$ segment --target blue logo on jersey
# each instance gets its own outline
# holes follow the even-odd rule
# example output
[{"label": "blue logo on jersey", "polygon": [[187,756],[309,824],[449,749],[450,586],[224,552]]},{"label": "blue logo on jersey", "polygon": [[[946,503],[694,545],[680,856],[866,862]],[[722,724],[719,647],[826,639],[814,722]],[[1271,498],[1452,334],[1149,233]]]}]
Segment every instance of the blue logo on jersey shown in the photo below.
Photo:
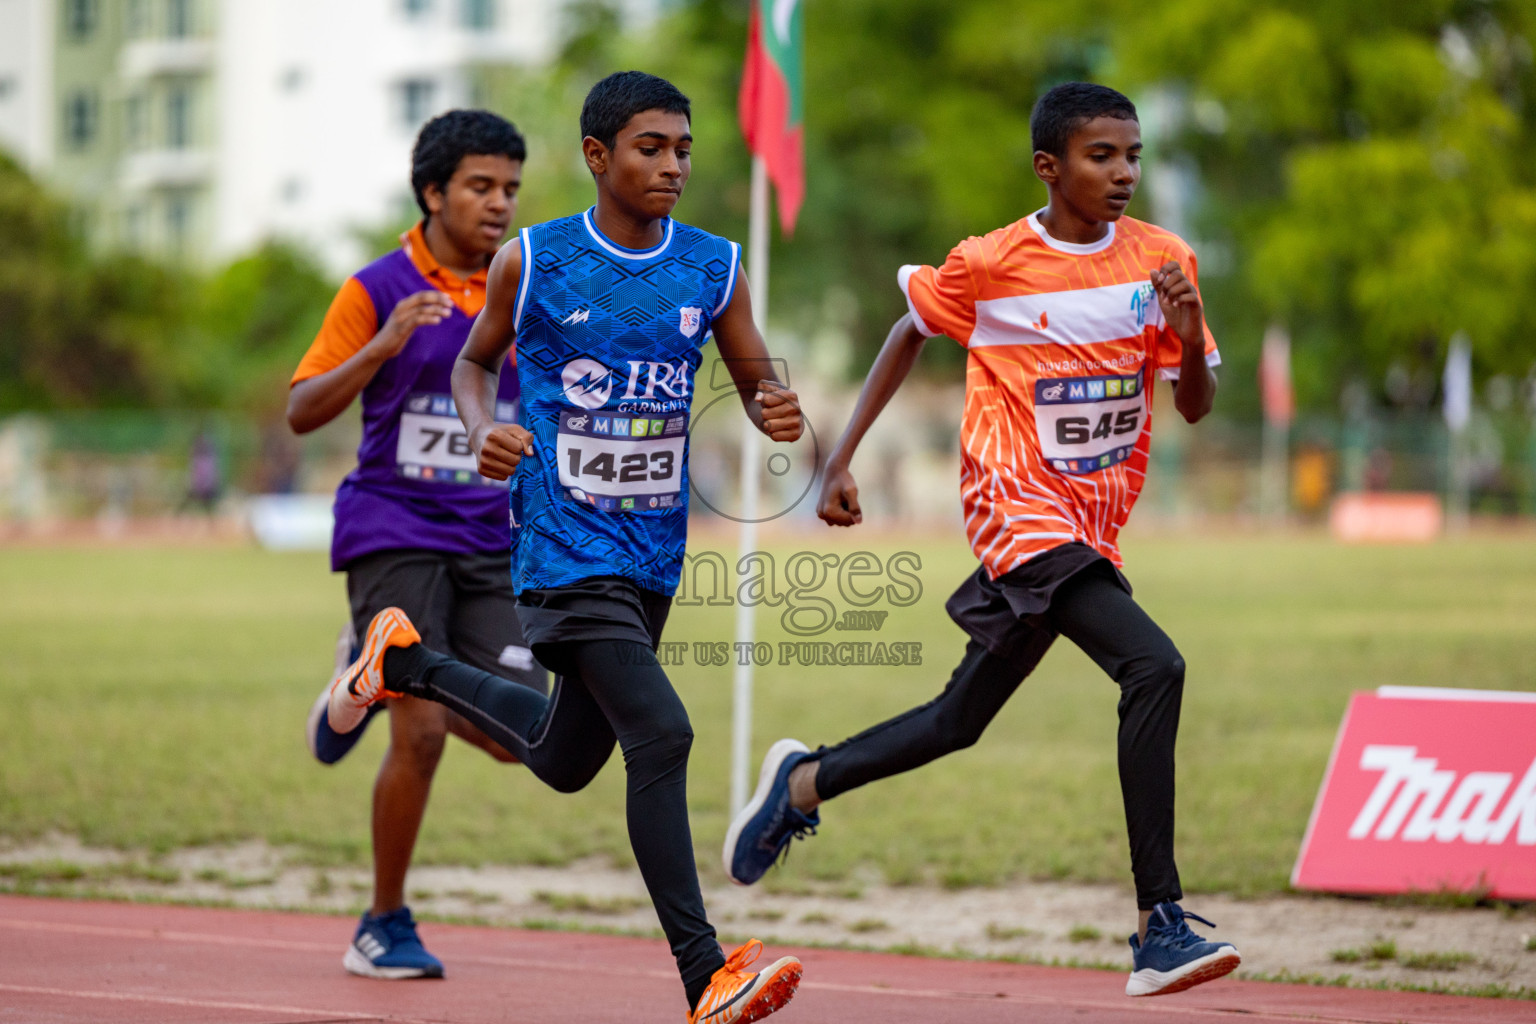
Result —
[{"label": "blue logo on jersey", "polygon": [[593,432],[600,434],[607,434],[609,431],[609,420],[605,417],[597,417],[594,421]]},{"label": "blue logo on jersey", "polygon": [[1154,290],[1152,284],[1148,283],[1140,286],[1132,295],[1130,306],[1136,317],[1138,327],[1144,327],[1147,319],[1147,314],[1153,300]]},{"label": "blue logo on jersey", "polygon": [[452,415],[451,406],[451,400],[446,397],[439,396],[432,399],[432,414],[444,416]]},{"label": "blue logo on jersey", "polygon": [[1071,383],[1068,388],[1068,395],[1069,399],[1080,399],[1084,398],[1084,386],[1080,383]]},{"label": "blue logo on jersey", "polygon": [[1101,399],[1105,397],[1105,382],[1100,380],[1087,381],[1087,397],[1090,399]]},{"label": "blue logo on jersey", "polygon": [[611,422],[611,434],[615,436],[628,436],[630,427],[629,426],[630,421],[626,418],[622,418],[614,417]]}]

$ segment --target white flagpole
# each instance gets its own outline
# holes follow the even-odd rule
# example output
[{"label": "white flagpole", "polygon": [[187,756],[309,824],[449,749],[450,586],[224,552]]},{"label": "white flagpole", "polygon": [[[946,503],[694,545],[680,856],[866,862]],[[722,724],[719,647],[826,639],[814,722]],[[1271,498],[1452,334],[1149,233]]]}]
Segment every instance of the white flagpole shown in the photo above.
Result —
[{"label": "white flagpole", "polygon": [[[737,604],[735,626],[732,747],[730,808],[733,816],[745,806],[748,798],[749,762],[752,741],[753,665],[751,656],[743,656],[755,639],[754,608],[744,602]],[[766,339],[767,329],[769,257],[769,186],[765,163],[761,156],[753,156],[751,185],[748,256],[748,273],[756,324]],[[740,458],[741,519],[739,526],[738,560],[756,549],[761,435],[749,419],[744,422]]]},{"label": "white flagpole", "polygon": [[1443,414],[1449,433],[1449,507],[1448,524],[1452,532],[1464,532],[1468,526],[1470,498],[1470,469],[1468,435],[1467,430],[1472,414],[1472,372],[1470,339],[1466,333],[1458,331],[1451,339],[1443,376]]},{"label": "white flagpole", "polygon": [[1262,436],[1260,495],[1261,516],[1272,525],[1282,525],[1286,519],[1289,445],[1289,432],[1293,403],[1291,396],[1290,338],[1286,328],[1273,323],[1264,334],[1261,357],[1264,376],[1261,386],[1264,409]]}]

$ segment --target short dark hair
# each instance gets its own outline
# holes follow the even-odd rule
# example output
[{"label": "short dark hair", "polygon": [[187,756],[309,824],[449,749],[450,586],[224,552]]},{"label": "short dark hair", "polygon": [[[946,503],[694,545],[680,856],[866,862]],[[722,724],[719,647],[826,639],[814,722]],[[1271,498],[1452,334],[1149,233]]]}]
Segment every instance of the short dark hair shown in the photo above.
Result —
[{"label": "short dark hair", "polygon": [[1042,95],[1033,108],[1030,120],[1033,150],[1061,157],[1065,155],[1072,134],[1088,122],[1100,117],[1109,117],[1124,120],[1139,121],[1135,107],[1127,97],[1112,88],[1092,83],[1069,82],[1055,86]]},{"label": "short dark hair", "polygon": [[507,157],[520,162],[526,159],[525,139],[511,122],[490,111],[471,109],[454,109],[429,120],[420,130],[413,149],[411,181],[416,201],[424,216],[430,215],[424,196],[425,187],[434,184],[444,190],[465,157],[486,155]]},{"label": "short dark hair", "polygon": [[651,110],[659,110],[669,113],[680,113],[691,120],[691,107],[689,99],[669,81],[640,71],[632,70],[611,74],[594,85],[587,95],[581,113],[580,124],[583,137],[592,137],[611,150],[619,133],[636,114]]}]

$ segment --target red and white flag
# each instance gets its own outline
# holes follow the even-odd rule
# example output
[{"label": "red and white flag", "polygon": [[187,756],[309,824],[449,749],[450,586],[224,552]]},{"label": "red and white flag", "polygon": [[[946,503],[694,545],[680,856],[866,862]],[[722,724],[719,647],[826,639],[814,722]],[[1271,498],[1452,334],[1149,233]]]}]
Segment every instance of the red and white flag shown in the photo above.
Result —
[{"label": "red and white flag", "polygon": [[1276,324],[1269,327],[1264,335],[1259,372],[1261,395],[1265,420],[1275,426],[1288,427],[1294,418],[1295,407],[1291,373],[1290,338],[1286,329]]},{"label": "red and white flag", "polygon": [[739,123],[750,150],[765,161],[768,176],[777,191],[780,225],[786,235],[792,233],[805,191],[803,140],[803,12],[800,0],[751,0],[750,6],[747,53],[738,101]]}]

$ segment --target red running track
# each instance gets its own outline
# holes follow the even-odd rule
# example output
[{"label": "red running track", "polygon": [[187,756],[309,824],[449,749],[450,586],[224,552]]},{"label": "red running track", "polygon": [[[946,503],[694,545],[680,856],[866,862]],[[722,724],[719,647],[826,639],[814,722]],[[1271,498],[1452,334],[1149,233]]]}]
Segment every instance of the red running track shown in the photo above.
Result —
[{"label": "red running track", "polygon": [[[57,1024],[98,1021],[257,1024],[388,1021],[440,1024],[681,1024],[685,1016],[681,990],[664,943],[645,939],[432,924],[422,926],[429,945],[448,965],[447,981],[382,982],[351,977],[339,965],[354,922],[334,916],[73,901],[0,896],[0,1023]],[[1066,1024],[1154,1024],[1165,1021],[1268,1023],[1297,1021],[1424,1024],[1536,1022],[1536,1003],[1223,980],[1178,995],[1133,1001],[1123,995],[1124,975],[1110,972],[804,949],[805,978],[794,1001],[773,1020],[849,1024]]]}]

